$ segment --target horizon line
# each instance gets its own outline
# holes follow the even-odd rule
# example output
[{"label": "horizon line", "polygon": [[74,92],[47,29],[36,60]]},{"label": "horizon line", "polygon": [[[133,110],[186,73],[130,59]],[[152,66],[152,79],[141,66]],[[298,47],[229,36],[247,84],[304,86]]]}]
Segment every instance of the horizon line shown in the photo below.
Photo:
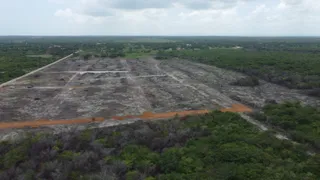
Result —
[{"label": "horizon line", "polygon": [[245,35],[0,35],[0,37],[320,37],[320,35],[251,35],[253,36]]}]

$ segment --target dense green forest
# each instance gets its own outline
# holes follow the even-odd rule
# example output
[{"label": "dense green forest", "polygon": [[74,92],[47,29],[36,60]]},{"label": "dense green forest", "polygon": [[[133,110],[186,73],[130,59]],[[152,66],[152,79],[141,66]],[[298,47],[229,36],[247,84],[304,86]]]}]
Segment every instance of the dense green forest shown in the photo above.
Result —
[{"label": "dense green forest", "polygon": [[263,79],[267,81],[283,85],[290,88],[307,89],[320,88],[320,61],[319,57],[320,53],[278,51],[254,51],[239,49],[230,49],[216,48],[218,49],[204,50],[192,50],[170,51],[162,51],[158,53],[157,58],[160,59],[165,59],[171,57],[175,57],[189,59],[199,62],[238,71],[251,76],[255,76]]},{"label": "dense green forest", "polygon": [[281,104],[272,104],[268,105],[263,108],[263,114],[257,114],[254,116],[256,119],[273,126],[274,127],[279,128],[287,133],[294,140],[301,143],[308,144],[316,149],[320,149],[320,110],[312,107],[306,106],[302,106],[299,102],[293,103],[288,103]]},{"label": "dense green forest", "polygon": [[261,132],[236,114],[231,113],[213,112],[206,115],[188,117],[182,121],[178,117],[171,120],[148,122],[139,121],[133,124],[106,128],[71,132],[53,135],[45,134],[34,134],[15,142],[2,142],[0,148],[0,180],[19,179],[78,179],[118,179],[135,180],[144,179],[151,180],[155,179],[164,180],[180,180],[215,179],[219,180],[228,179],[262,179],[266,180],[283,179],[312,180],[320,178],[320,155],[313,156],[307,155],[305,146],[294,144],[286,140],[279,140],[274,137],[271,132]]}]

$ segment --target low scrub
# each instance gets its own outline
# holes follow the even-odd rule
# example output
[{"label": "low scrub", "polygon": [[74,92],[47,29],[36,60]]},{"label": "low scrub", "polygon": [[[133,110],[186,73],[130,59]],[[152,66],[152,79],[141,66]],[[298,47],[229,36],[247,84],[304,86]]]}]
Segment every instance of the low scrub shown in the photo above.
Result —
[{"label": "low scrub", "polygon": [[2,142],[0,148],[0,180],[23,179],[42,179],[77,180],[104,179],[137,180],[141,179],[152,180],[180,180],[215,179],[219,180],[228,179],[316,179],[320,177],[319,168],[320,156],[307,156],[303,146],[295,145],[288,141],[277,140],[270,132],[261,132],[238,115],[231,113],[213,112],[205,115],[188,117],[183,121],[178,118],[166,121],[145,122],[139,121],[133,124],[113,127],[52,135],[33,135],[16,143]]}]

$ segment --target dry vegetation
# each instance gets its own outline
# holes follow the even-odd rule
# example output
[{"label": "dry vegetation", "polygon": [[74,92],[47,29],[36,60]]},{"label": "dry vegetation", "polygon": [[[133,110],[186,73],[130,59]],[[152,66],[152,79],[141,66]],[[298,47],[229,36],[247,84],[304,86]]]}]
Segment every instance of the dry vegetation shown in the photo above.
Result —
[{"label": "dry vegetation", "polygon": [[183,121],[176,119],[167,121],[145,122],[139,121],[130,125],[124,125],[108,128],[96,129],[64,133],[55,135],[49,134],[35,134],[15,142],[2,142],[0,148],[0,167],[2,171],[0,175],[0,180],[19,179],[115,179],[125,179],[129,180],[148,179],[174,180],[179,179],[264,179],[315,179],[320,176],[319,171],[319,156],[308,156],[303,146],[295,145],[288,141],[275,139],[270,131],[262,133],[235,114],[229,113],[214,112],[206,115],[190,117]]}]

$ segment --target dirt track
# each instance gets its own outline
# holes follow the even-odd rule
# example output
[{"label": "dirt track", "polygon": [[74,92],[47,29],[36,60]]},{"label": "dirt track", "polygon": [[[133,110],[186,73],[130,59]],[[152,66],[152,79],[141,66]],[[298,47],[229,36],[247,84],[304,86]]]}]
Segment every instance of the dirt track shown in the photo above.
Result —
[{"label": "dirt track", "polygon": [[[30,121],[10,122],[6,122],[4,123],[0,122],[0,129],[26,128],[38,128],[46,126],[61,125],[71,125],[95,123],[100,123],[106,121],[104,117],[95,117],[93,118],[78,119],[66,120],[47,120],[43,119],[43,120]],[[114,116],[110,118],[109,119],[109,120],[113,121],[119,120],[117,121],[130,120],[138,119],[141,120],[149,120],[166,119],[173,118],[176,116],[183,118],[189,115],[197,115],[206,114],[210,112],[210,110],[189,110],[191,111],[170,112],[160,113],[144,112],[143,114],[139,115]],[[252,112],[252,109],[240,104],[236,104],[229,108],[225,108],[219,109],[223,112]]]},{"label": "dirt track", "polygon": [[319,99],[304,96],[293,90],[288,89],[262,81],[262,85],[256,88],[232,86],[228,84],[245,75],[210,66],[179,60],[157,61],[153,59],[134,60],[118,59],[95,59],[87,61],[76,59],[68,59],[55,64],[36,73],[18,80],[2,88],[0,92],[0,122],[15,122],[42,119],[68,119],[133,115],[137,115],[147,112],[162,113],[179,111],[230,108],[233,104],[244,103],[257,108],[262,107],[267,99],[273,99],[278,101],[291,100],[299,100],[306,104],[316,106],[320,105]]}]

